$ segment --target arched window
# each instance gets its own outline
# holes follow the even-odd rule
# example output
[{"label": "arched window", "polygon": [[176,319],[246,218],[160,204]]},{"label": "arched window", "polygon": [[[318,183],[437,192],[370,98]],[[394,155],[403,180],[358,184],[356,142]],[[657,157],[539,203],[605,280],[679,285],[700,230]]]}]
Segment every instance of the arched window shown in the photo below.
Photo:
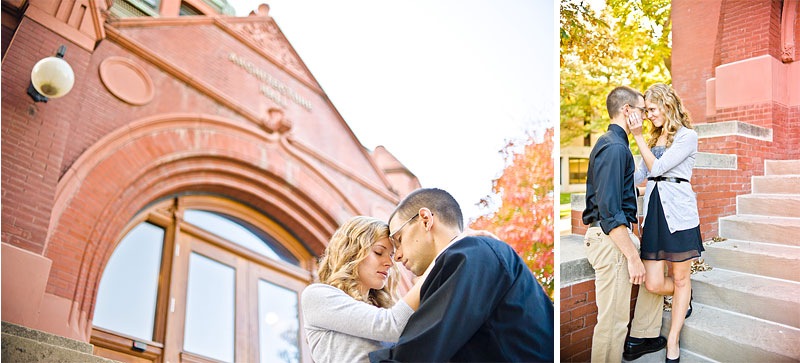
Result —
[{"label": "arched window", "polygon": [[298,260],[282,246],[267,235],[245,221],[219,213],[195,209],[184,211],[184,220],[192,224],[233,242],[238,244],[255,252],[276,260],[282,260],[294,264],[298,264]]},{"label": "arched window", "polygon": [[144,340],[152,340],[157,300],[159,275],[164,237],[164,229],[147,222],[143,222],[130,231],[117,247],[107,265],[100,283],[94,315],[94,325],[120,332]]},{"label": "arched window", "polygon": [[95,354],[122,361],[138,362],[147,361],[233,362],[248,361],[273,362],[294,362],[311,361],[304,353],[305,343],[300,330],[299,293],[311,280],[312,256],[292,234],[267,216],[239,203],[223,198],[207,196],[185,196],[156,204],[132,222],[133,227],[121,239],[106,265],[98,290],[93,319],[94,326],[91,343],[95,345]]}]

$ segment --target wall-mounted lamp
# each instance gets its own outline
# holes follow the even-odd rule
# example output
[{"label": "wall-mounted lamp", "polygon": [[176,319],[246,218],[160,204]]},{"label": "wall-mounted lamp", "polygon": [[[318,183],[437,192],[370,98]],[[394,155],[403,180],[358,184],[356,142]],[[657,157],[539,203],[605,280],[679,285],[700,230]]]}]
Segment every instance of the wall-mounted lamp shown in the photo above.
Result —
[{"label": "wall-mounted lamp", "polygon": [[32,97],[35,102],[47,102],[49,98],[58,98],[67,94],[73,86],[74,82],[74,73],[71,67],[63,58],[66,50],[66,46],[60,46],[56,55],[42,59],[35,64],[31,72],[31,83],[28,88],[28,94]]}]

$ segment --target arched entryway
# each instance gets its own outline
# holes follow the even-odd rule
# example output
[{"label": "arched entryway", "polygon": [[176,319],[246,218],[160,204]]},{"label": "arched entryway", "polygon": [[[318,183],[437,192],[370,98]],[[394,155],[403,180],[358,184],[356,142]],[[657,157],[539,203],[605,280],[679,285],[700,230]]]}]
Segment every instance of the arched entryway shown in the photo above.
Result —
[{"label": "arched entryway", "polygon": [[[262,289],[272,289],[277,294],[295,293],[311,281],[314,261],[339,223],[348,217],[393,205],[358,180],[341,173],[341,168],[328,168],[307,151],[297,148],[287,139],[288,135],[271,134],[257,126],[216,116],[175,114],[139,120],[105,136],[81,155],[59,181],[45,256],[53,261],[45,296],[49,310],[46,329],[133,357],[175,362],[182,360],[200,360],[214,357],[184,349],[186,322],[167,313],[188,307],[187,287],[191,282],[190,266],[217,263],[234,268],[235,291],[250,295],[234,299],[255,305],[252,299]],[[159,281],[154,305],[152,332],[132,334],[93,324],[101,281],[114,253],[144,222],[161,231],[158,271]],[[274,248],[277,259],[235,244],[234,240],[203,229],[203,222],[190,222],[185,212],[194,210],[203,211],[243,227]],[[255,341],[235,339],[233,356],[236,361],[251,361],[259,359]],[[253,320],[257,307],[249,307],[250,315],[235,315],[235,335],[257,336],[257,328],[243,321]],[[301,340],[300,361],[309,360]]]}]

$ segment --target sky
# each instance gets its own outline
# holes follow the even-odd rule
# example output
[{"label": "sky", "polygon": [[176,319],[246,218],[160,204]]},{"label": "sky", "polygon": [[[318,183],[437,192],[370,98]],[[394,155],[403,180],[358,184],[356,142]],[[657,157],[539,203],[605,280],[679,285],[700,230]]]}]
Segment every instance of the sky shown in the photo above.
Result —
[{"label": "sky", "polygon": [[229,0],[239,16],[245,16],[265,1],[270,7],[270,14],[361,143],[370,150],[381,144],[417,176],[422,186],[441,188],[451,193],[460,204],[467,220],[474,219],[487,212],[479,209],[477,203],[492,192],[492,181],[502,174],[504,162],[500,151],[508,140],[524,140],[527,130],[554,126],[558,119],[557,9],[553,0],[408,0],[400,2],[356,0],[339,1],[311,0]]}]

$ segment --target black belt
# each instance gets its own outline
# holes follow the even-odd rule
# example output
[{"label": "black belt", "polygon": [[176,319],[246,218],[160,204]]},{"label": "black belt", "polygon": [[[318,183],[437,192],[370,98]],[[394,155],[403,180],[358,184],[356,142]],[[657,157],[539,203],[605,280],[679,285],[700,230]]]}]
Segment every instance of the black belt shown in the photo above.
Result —
[{"label": "black belt", "polygon": [[661,176],[657,177],[649,177],[647,178],[648,180],[657,182],[664,181],[675,183],[686,182],[684,183],[689,183],[689,180],[683,178],[673,177],[666,177]]},{"label": "black belt", "polygon": [[601,227],[600,222],[598,221],[594,221],[589,224],[589,228],[596,227]]}]

